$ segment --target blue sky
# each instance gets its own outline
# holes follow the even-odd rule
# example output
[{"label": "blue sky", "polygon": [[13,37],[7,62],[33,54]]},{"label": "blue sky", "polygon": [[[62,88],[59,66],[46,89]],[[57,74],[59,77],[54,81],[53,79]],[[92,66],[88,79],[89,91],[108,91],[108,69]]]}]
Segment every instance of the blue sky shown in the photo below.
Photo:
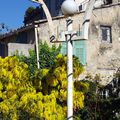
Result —
[{"label": "blue sky", "polygon": [[25,11],[28,7],[32,6],[34,7],[39,5],[31,2],[32,1],[26,0],[0,0],[0,23],[5,23],[5,25],[7,25],[10,29],[14,29],[19,27],[23,25],[24,15]]}]

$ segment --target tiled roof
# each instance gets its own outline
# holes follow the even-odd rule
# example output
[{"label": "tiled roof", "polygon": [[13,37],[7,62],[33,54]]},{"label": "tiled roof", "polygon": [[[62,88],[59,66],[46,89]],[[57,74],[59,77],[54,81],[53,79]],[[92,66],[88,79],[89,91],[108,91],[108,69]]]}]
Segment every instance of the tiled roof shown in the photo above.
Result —
[{"label": "tiled roof", "polygon": [[34,25],[32,23],[31,25],[25,26],[23,26],[13,31],[11,31],[8,33],[6,33],[2,35],[0,35],[0,40],[4,40],[3,39],[17,34],[27,30],[30,29],[34,28]]},{"label": "tiled roof", "polygon": [[[39,20],[35,21],[32,23],[25,26],[23,26],[15,30],[8,33],[6,33],[2,35],[0,35],[0,40],[2,40],[8,37],[15,35],[17,35],[17,34],[30,29],[34,28],[35,23],[36,24],[40,24],[48,21],[46,20],[48,19],[42,19],[44,20]],[[53,21],[55,19],[60,19],[65,17],[63,16],[56,16],[58,17],[53,17]]]}]

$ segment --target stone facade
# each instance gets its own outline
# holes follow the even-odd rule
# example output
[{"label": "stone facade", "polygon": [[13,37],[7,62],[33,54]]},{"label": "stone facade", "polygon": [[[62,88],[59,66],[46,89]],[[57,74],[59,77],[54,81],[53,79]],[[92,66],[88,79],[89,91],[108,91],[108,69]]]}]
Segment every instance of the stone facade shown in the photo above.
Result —
[{"label": "stone facade", "polygon": [[11,43],[16,43],[27,44],[25,45],[30,44],[34,44],[35,42],[35,40],[34,27],[35,26],[32,25],[28,26],[22,27],[14,31],[9,32],[11,33],[7,33],[5,34],[0,36],[0,56],[4,57],[9,55],[9,51],[8,44]]},{"label": "stone facade", "polygon": [[[120,66],[120,47],[119,49],[120,43],[120,4],[118,3],[114,3],[116,4],[107,5],[100,8],[95,9],[93,12],[91,19],[89,30],[89,40],[85,41],[87,42],[86,60],[86,70],[90,73],[98,74],[100,73],[102,77],[109,76],[113,76],[113,74]],[[56,29],[57,36],[58,35],[63,31],[66,31],[66,18],[62,17],[60,17],[53,20],[54,24],[54,28]],[[80,30],[81,32],[81,25],[83,20],[84,12],[82,12],[72,17],[73,21],[73,30],[78,31]],[[40,27],[40,32],[39,32],[41,39],[48,40],[49,43],[49,30],[47,22],[43,22],[45,23],[39,25]],[[102,35],[101,26],[108,27],[110,27],[110,37],[111,41],[108,41],[102,40]]]},{"label": "stone facade", "polygon": [[[100,72],[104,77],[103,71],[107,71],[110,75],[110,72],[112,75],[113,71],[114,71],[120,67],[120,47],[119,49],[120,41],[119,42],[120,34],[120,9],[119,5],[111,5],[111,7],[107,7],[100,9],[96,9],[93,14],[90,27],[90,31],[88,43],[87,48],[89,52],[88,52],[87,56],[87,60],[88,64],[87,66],[91,72],[92,70],[94,74],[95,72],[96,74],[96,70]],[[102,40],[101,31],[101,26],[109,26],[111,29],[111,42],[105,41]],[[92,67],[93,66],[95,67]]]},{"label": "stone facade", "polygon": [[[114,72],[120,67],[120,21],[120,2],[115,0],[113,4],[110,4],[94,9],[91,18],[89,30],[89,38],[86,42],[86,62],[85,66],[86,68],[86,72],[92,74],[102,74],[100,75],[104,78],[103,81],[104,85],[107,81],[106,75],[107,76],[113,76]],[[63,32],[66,31],[66,19],[68,19],[63,16],[58,16],[60,17],[54,17],[53,19],[54,29],[57,37],[63,39],[65,38]],[[47,20],[39,20],[41,21],[37,21],[38,27],[38,36],[40,40],[44,40],[48,42],[50,45],[55,43],[50,43],[49,38],[50,37],[49,34],[50,33],[48,25]],[[73,21],[73,30],[75,31],[82,32],[81,29],[83,19],[84,15],[84,12],[82,11],[72,17]],[[22,32],[27,32],[27,43],[29,43],[33,44],[35,40],[35,38],[34,25],[33,27],[29,29],[19,30],[18,34]],[[17,35],[13,33],[13,35],[6,37],[0,38],[0,41],[4,42],[2,43],[7,43],[11,41],[15,41]]]},{"label": "stone facade", "polygon": [[16,54],[17,52],[17,54],[22,55],[29,56],[29,50],[34,50],[34,46],[35,48],[34,44],[27,44],[13,43],[8,43],[8,56],[12,56]]}]

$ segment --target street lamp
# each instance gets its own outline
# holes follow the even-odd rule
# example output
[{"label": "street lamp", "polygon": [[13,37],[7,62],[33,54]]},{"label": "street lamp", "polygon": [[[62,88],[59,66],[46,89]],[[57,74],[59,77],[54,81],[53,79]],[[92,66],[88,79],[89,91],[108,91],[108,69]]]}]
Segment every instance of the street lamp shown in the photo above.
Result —
[{"label": "street lamp", "polygon": [[[68,56],[67,65],[67,78],[68,82],[67,91],[67,119],[69,120],[73,120],[73,90],[72,92],[73,88],[73,61],[72,57],[73,53],[73,46],[72,44],[73,38],[72,38],[74,33],[73,33],[72,29],[72,25],[73,19],[72,21],[71,16],[75,14],[77,11],[77,6],[74,0],[65,0],[62,4],[61,8],[64,15],[68,17],[66,21],[67,25],[67,31],[65,35],[67,44],[67,58]],[[81,40],[82,39],[87,40],[88,38],[88,31],[89,27],[90,19],[92,12],[94,6],[95,0],[89,0],[89,2],[87,6],[87,9],[86,9],[82,24],[82,36],[80,37],[76,37],[73,39],[77,39]],[[57,39],[55,35],[54,34],[54,26],[52,20],[52,18],[48,9],[43,0],[31,0],[31,1],[41,4],[47,18],[50,31],[50,42],[54,42],[58,40]]]},{"label": "street lamp", "polygon": [[61,8],[62,11],[64,15],[68,16],[67,21],[66,19],[67,28],[67,32],[68,32],[65,36],[67,44],[67,83],[68,81],[67,86],[67,119],[69,120],[73,120],[73,43],[71,39],[73,35],[72,30],[72,23],[73,21],[70,16],[75,14],[77,11],[77,6],[74,0],[65,0],[62,5]]},{"label": "street lamp", "polygon": [[77,12],[77,6],[74,0],[65,0],[62,4],[61,9],[63,14],[68,16],[73,15]]}]

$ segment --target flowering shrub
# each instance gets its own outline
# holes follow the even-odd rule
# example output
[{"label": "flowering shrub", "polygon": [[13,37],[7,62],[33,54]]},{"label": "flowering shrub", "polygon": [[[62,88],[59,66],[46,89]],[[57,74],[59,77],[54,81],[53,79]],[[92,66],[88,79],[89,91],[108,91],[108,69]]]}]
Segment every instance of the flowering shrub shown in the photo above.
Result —
[{"label": "flowering shrub", "polygon": [[[65,120],[67,107],[66,106],[67,86],[66,63],[67,59],[66,56],[59,55],[54,59],[54,64],[52,68],[46,69],[37,70],[35,73],[36,73],[34,77],[31,82],[28,67],[28,65],[24,63],[19,61],[16,56],[12,57],[0,58],[0,119],[7,120],[26,120],[30,119],[39,120],[57,120],[55,119],[61,120]],[[75,111],[84,107],[84,94],[83,90],[79,90],[79,86],[87,90],[88,86],[86,83],[82,83],[78,81],[74,88],[74,111]],[[74,71],[73,75],[75,78],[84,70],[82,66],[77,59],[78,58],[74,58]]]},{"label": "flowering shrub", "polygon": [[[33,81],[33,85],[36,87],[37,91],[41,92],[45,95],[47,95],[54,94],[56,98],[57,102],[57,104],[61,105],[66,107],[67,99],[67,71],[66,73],[67,68],[66,65],[67,61],[67,57],[60,54],[55,58],[54,62],[55,64],[53,65],[55,66],[50,69],[44,69],[37,71],[36,72],[35,77]],[[86,89],[88,89],[89,85],[86,83],[82,83],[79,81],[77,81],[79,82],[74,82],[75,86],[74,91],[74,110],[83,108],[84,106],[84,92],[82,92]],[[83,69],[84,70],[82,65],[80,64],[78,59],[74,57],[73,61],[74,65],[73,64],[74,69],[73,74],[74,78],[77,78],[78,75],[82,73]],[[80,91],[78,87],[82,87],[83,89],[81,90]],[[77,87],[76,84],[76,83],[77,83]]]},{"label": "flowering shrub", "polygon": [[18,112],[17,110],[19,106],[19,99],[23,94],[35,91],[35,90],[32,86],[32,85],[29,80],[28,69],[27,70],[28,66],[25,63],[21,62],[20,63],[16,57],[11,57],[1,58],[0,56],[0,110],[1,116],[5,119],[17,120],[18,118]]},{"label": "flowering shrub", "polygon": [[35,93],[26,94],[23,96],[22,96],[21,100],[20,105],[22,109],[29,113],[30,116],[35,117],[40,119],[49,120],[56,120],[56,119],[60,120],[64,120],[65,118],[65,112],[62,107],[63,106],[58,105],[56,102],[56,98],[54,94],[47,95],[43,95],[43,94],[39,92],[40,93],[35,94]]}]

